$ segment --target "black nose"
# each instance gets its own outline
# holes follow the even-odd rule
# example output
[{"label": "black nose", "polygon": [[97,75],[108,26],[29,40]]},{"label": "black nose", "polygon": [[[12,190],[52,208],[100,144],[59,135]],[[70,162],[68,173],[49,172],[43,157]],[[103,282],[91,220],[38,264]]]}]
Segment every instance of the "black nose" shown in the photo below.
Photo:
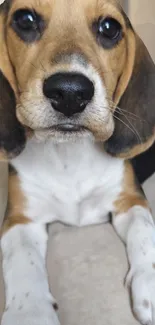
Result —
[{"label": "black nose", "polygon": [[43,90],[45,96],[50,99],[52,107],[56,110],[62,113],[66,116],[69,117],[84,110],[88,104],[92,99],[94,95],[94,87],[92,82],[85,76],[81,74],[73,73],[58,73],[48,78],[44,83]]}]

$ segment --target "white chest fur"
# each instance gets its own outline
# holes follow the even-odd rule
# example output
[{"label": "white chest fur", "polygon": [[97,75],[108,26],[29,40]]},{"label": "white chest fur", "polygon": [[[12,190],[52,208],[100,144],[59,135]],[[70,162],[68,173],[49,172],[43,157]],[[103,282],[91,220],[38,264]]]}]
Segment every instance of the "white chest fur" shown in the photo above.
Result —
[{"label": "white chest fur", "polygon": [[27,199],[27,205],[24,212],[26,216],[36,221],[45,222],[52,222],[58,220],[65,223],[75,225],[87,225],[107,221],[107,215],[113,208],[113,203],[117,198],[121,190],[124,168],[123,160],[111,157],[103,151],[103,147],[90,141],[86,140],[84,142],[72,143],[70,142],[55,144],[51,141],[44,143],[38,143],[33,139],[31,139],[23,153],[17,158],[13,160],[13,166],[17,169],[21,182],[22,188]]}]

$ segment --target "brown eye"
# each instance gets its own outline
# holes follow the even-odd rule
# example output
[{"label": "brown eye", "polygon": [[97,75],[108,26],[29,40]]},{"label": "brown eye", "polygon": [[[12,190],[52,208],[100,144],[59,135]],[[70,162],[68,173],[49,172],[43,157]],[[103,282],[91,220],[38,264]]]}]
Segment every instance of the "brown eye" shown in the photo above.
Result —
[{"label": "brown eye", "polygon": [[121,25],[114,19],[110,18],[105,18],[107,19],[102,19],[99,23],[99,32],[103,37],[113,40],[118,38],[120,34],[121,29]]},{"label": "brown eye", "polygon": [[34,11],[33,11],[26,9],[21,9],[17,11],[16,11],[13,16],[12,18],[12,22],[11,24],[14,30],[20,38],[26,42],[33,42],[39,39],[43,30],[44,30],[45,25],[43,20],[41,16]]},{"label": "brown eye", "polygon": [[107,18],[100,18],[95,24],[95,30],[97,34],[97,39],[101,44],[103,47],[107,48],[111,48],[117,44],[121,39],[123,35],[122,28],[119,22],[113,18],[109,17],[105,17]]},{"label": "brown eye", "polygon": [[30,11],[26,10],[18,10],[14,15],[14,19],[13,17],[14,22],[19,29],[26,31],[28,31],[28,32],[32,30],[37,29],[37,18],[35,14]]}]

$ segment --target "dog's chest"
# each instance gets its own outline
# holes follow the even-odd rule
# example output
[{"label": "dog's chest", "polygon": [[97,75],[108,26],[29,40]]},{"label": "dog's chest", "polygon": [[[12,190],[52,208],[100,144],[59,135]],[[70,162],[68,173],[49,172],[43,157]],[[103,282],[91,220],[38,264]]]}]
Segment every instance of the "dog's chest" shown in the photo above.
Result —
[{"label": "dog's chest", "polygon": [[20,178],[22,189],[27,200],[27,204],[24,213],[30,218],[37,221],[50,222],[57,220],[70,224],[77,225],[84,225],[103,222],[107,220],[108,212],[112,211],[114,202],[117,198],[122,188],[122,183],[124,167],[122,160],[113,158],[106,154],[100,146],[88,140],[82,143],[71,143],[53,144],[50,140],[45,144],[36,143],[35,140],[31,140],[22,154],[17,158],[13,160],[13,164],[17,170]]}]

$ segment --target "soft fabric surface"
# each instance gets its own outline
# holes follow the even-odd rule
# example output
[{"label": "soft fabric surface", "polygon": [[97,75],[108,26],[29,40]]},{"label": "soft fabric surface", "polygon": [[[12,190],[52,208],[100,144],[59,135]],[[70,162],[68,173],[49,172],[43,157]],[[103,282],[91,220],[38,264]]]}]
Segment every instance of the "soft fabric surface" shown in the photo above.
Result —
[{"label": "soft fabric surface", "polygon": [[[138,324],[132,315],[127,291],[124,287],[123,283],[128,266],[124,247],[120,240],[115,233],[111,225],[102,225],[78,229],[57,224],[51,226],[49,230],[50,236],[48,255],[48,266],[49,278],[52,291],[58,302],[59,306],[59,316],[62,325],[121,325],[134,325]],[[2,221],[6,204],[7,190],[7,165],[0,163],[0,220]],[[145,185],[145,190],[155,214],[154,192],[155,184],[155,177],[152,177]],[[4,292],[2,276],[2,270],[0,265],[0,319],[4,305]]]}]

